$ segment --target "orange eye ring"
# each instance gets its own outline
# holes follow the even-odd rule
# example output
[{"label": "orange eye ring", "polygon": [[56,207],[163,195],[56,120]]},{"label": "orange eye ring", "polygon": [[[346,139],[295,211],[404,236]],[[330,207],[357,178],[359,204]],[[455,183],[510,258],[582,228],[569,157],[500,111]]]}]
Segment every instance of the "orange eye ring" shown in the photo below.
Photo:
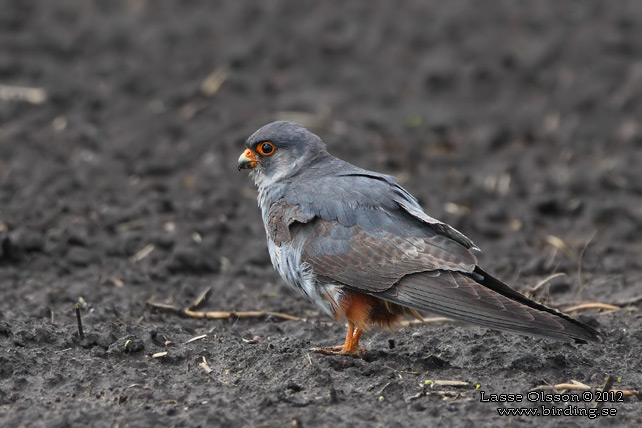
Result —
[{"label": "orange eye ring", "polygon": [[269,156],[275,153],[276,149],[276,147],[273,143],[269,142],[262,142],[257,145],[256,150],[261,156]]}]

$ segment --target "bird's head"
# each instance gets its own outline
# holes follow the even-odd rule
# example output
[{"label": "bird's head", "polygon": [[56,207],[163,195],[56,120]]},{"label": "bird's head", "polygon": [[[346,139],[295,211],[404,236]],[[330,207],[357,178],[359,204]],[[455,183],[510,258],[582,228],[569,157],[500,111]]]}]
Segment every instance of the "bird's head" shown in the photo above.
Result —
[{"label": "bird's head", "polygon": [[251,173],[257,186],[264,187],[285,178],[293,176],[310,167],[313,163],[327,154],[325,145],[320,138],[297,123],[285,121],[278,121],[266,125],[260,128],[246,140],[246,149],[238,159],[238,169],[252,169]]}]

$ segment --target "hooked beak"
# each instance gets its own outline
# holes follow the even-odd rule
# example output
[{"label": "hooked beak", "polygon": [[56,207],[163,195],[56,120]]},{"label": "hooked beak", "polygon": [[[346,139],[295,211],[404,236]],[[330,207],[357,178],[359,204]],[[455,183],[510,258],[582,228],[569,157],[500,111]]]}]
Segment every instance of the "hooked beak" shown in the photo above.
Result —
[{"label": "hooked beak", "polygon": [[253,168],[257,165],[258,161],[255,154],[249,149],[246,149],[241,155],[238,159],[237,164],[239,172],[242,169],[249,169]]}]

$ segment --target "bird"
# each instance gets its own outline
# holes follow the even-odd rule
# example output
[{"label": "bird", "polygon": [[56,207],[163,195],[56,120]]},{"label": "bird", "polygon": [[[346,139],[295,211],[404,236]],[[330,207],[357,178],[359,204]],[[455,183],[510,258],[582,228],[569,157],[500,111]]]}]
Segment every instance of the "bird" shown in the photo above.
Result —
[{"label": "bird", "polygon": [[480,250],[470,239],[451,226],[426,214],[415,197],[398,184],[393,177],[361,168],[331,155],[322,139],[299,124],[288,121],[276,121],[263,126],[246,139],[244,151],[237,160],[238,171],[247,169],[258,190],[257,199],[265,229],[271,262],[284,281],[309,299],[328,315],[347,322],[346,342],[338,346],[313,348],[323,354],[363,354],[366,350],[359,348],[361,334],[375,328],[395,328],[404,317],[413,316],[421,318],[419,311],[426,311],[484,327],[568,342],[583,343],[600,341],[600,332],[585,323],[530,299],[489,274],[478,265],[475,253]]}]

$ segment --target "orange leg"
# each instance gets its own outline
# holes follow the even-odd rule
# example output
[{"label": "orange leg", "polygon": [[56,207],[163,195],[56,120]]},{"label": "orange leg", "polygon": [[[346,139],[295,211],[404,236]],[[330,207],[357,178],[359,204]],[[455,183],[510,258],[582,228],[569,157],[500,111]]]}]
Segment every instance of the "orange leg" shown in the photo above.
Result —
[{"label": "orange leg", "polygon": [[345,343],[342,345],[326,348],[313,348],[313,351],[328,355],[343,355],[347,354],[356,355],[361,355],[366,351],[358,347],[359,340],[363,331],[355,326],[352,322],[348,321],[348,328]]},{"label": "orange leg", "polygon": [[[360,354],[366,351],[358,347],[360,338],[363,332],[364,331],[356,327],[352,326],[354,329],[353,335],[346,335],[346,342],[344,345],[346,352],[351,354],[358,353]],[[351,330],[350,325],[348,328],[348,332]],[[347,337],[352,336],[349,338]]]}]

